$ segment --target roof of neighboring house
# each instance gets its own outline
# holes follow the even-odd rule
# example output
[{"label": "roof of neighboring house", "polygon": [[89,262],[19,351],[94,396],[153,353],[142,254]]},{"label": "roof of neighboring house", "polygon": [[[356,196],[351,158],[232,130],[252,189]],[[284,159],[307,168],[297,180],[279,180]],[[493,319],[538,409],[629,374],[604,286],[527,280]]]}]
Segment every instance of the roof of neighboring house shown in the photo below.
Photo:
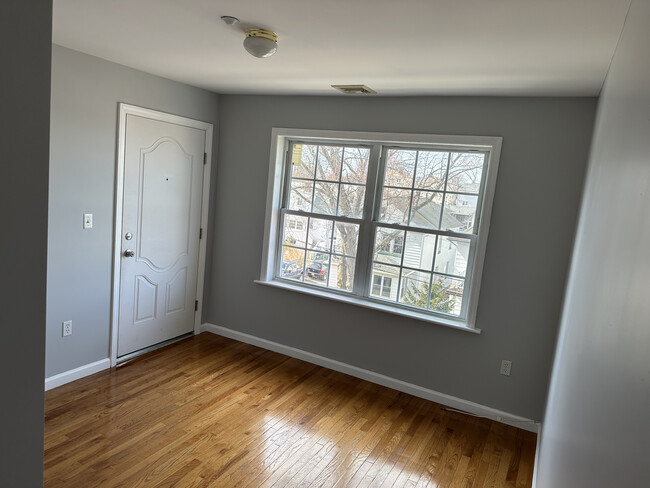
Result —
[{"label": "roof of neighboring house", "polygon": [[[415,214],[411,221],[414,224],[421,227],[438,227],[438,222],[442,206],[436,202],[430,201],[415,211]],[[459,221],[448,213],[444,213],[442,224],[443,229],[457,229],[463,227],[464,224]]]},{"label": "roof of neighboring house", "polygon": [[447,208],[449,208],[451,213],[455,215],[464,215],[469,216],[473,215],[476,211],[475,207],[471,205],[448,205]]}]

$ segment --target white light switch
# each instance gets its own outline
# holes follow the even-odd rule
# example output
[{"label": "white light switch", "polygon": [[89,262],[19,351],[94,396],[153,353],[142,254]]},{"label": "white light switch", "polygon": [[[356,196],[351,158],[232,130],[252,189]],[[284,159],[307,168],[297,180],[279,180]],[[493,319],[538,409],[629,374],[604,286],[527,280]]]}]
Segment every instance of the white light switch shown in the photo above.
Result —
[{"label": "white light switch", "polygon": [[90,213],[85,213],[83,217],[83,228],[86,229],[91,229],[93,226],[93,215]]}]

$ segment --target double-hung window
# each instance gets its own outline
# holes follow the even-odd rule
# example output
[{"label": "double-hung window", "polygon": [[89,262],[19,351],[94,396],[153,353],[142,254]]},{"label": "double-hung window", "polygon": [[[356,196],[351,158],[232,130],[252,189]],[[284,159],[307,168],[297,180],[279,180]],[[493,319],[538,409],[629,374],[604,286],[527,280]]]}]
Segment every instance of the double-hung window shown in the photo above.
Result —
[{"label": "double-hung window", "polygon": [[475,316],[501,140],[490,137],[411,135],[274,129],[267,213],[265,251],[260,282],[439,323],[471,329],[475,328]]}]

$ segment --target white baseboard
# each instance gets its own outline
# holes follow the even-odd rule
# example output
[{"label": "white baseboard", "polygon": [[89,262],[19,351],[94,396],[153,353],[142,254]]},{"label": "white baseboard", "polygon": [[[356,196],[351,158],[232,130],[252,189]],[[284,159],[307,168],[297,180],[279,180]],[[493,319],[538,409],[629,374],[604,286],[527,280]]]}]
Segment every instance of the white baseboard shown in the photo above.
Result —
[{"label": "white baseboard", "polygon": [[106,358],[99,361],[93,362],[71,370],[49,377],[45,379],[45,391],[46,391],[93,374],[104,370],[110,368],[110,359]]},{"label": "white baseboard", "polygon": [[487,418],[533,432],[537,433],[539,423],[533,420],[518,416],[439,392],[393,378],[384,375],[312,353],[237,331],[208,323],[204,323],[201,327],[201,331],[209,332],[253,345],[299,359],[384,386],[450,407],[473,415]]}]

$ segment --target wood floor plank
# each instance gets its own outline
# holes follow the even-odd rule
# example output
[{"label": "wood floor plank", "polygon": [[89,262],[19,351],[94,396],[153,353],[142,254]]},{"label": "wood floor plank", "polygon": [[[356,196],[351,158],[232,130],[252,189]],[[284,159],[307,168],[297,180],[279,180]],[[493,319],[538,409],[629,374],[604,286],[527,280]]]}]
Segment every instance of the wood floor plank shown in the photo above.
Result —
[{"label": "wood floor plank", "polygon": [[419,474],[423,466],[424,454],[428,450],[431,443],[446,425],[447,417],[442,417],[440,410],[434,409],[429,409],[429,415],[423,423],[421,427],[422,435],[419,440],[408,452],[408,461],[394,481],[390,484],[390,479],[383,484],[387,488],[393,487],[397,488],[410,485],[414,487],[419,478]]},{"label": "wood floor plank", "polygon": [[393,392],[383,392],[383,394],[379,395],[369,409],[365,412],[361,418],[362,421],[358,428],[352,431],[336,445],[335,452],[336,456],[329,456],[325,466],[319,466],[320,472],[314,478],[312,482],[309,486],[315,486],[326,488],[333,486],[346,476],[350,476],[354,473],[350,467],[357,457],[363,446],[374,433],[374,429],[377,424],[384,421],[382,415],[387,415],[385,410],[392,402],[397,393]]},{"label": "wood floor plank", "polygon": [[[365,475],[375,461],[371,456],[376,448],[386,436],[393,426],[393,422],[402,412],[410,398],[404,394],[400,394],[395,396],[394,400],[382,413],[378,420],[369,427],[366,435],[361,440],[357,448],[350,452],[339,468],[339,472],[336,478],[330,481],[337,481],[333,484],[334,488],[344,488],[356,486]],[[346,468],[343,473],[341,468]],[[323,485],[328,487],[328,482]]]},{"label": "wood floor plank", "polygon": [[46,488],[238,488],[300,488],[451,487],[476,488],[484,486],[526,488],[531,487],[536,438],[534,434],[497,423],[443,410],[443,406],[286,356],[218,336],[204,333],[145,355],[119,367],[96,374],[46,392],[44,483]]}]

